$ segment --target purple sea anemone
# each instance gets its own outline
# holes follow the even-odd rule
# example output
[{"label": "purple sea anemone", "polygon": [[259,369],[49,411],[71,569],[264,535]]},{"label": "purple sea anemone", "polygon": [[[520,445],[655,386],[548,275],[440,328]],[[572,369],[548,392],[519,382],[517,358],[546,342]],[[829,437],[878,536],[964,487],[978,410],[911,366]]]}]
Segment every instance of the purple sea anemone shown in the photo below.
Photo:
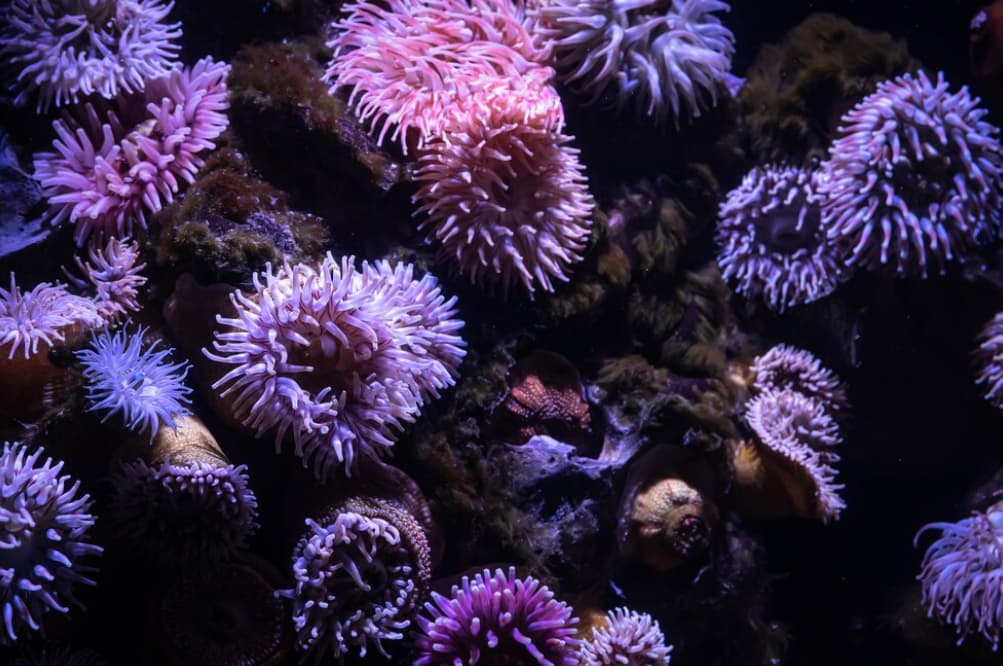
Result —
[{"label": "purple sea anemone", "polygon": [[180,190],[180,181],[191,183],[204,162],[197,154],[216,146],[213,142],[227,127],[227,77],[229,66],[206,57],[189,69],[178,66],[159,78],[148,81],[143,92],[117,99],[117,110],[100,110],[88,102],[76,116],[68,116],[53,123],[58,137],[54,143],[55,152],[41,152],[34,156],[35,174],[49,203],[48,214],[55,224],[67,219],[76,225],[75,240],[80,247],[91,234],[122,236],[132,236],[135,224],[146,228],[146,214],[159,211]]},{"label": "purple sea anemone", "polygon": [[432,602],[425,602],[426,615],[419,616],[417,620],[420,630],[413,633],[416,657],[413,666],[453,666],[485,664],[537,664],[541,666],[575,666],[578,662],[579,640],[575,638],[577,619],[568,605],[555,599],[552,591],[533,577],[517,578],[513,567],[506,573],[499,568],[493,574],[486,569],[472,580],[464,575],[460,586],[453,586],[450,598],[432,591]]},{"label": "purple sea anemone", "polygon": [[702,110],[716,105],[718,94],[728,94],[734,37],[714,13],[731,9],[727,3],[714,0],[539,0],[533,17],[539,24],[537,31],[554,49],[557,69],[566,83],[595,101],[611,88],[619,108],[633,106],[640,115],[652,117],[658,125],[671,118],[677,128],[681,117],[700,115]]},{"label": "purple sea anemone", "polygon": [[658,622],[648,614],[637,613],[626,608],[618,608],[607,613],[604,625],[593,630],[591,639],[582,642],[579,666],[667,666],[670,662],[671,646],[665,646],[665,639]]},{"label": "purple sea anemone", "polygon": [[430,551],[423,528],[408,512],[388,501],[362,498],[353,498],[333,508],[318,520],[306,519],[308,530],[296,546],[292,569],[296,588],[279,593],[293,600],[293,617],[301,649],[310,651],[317,660],[330,651],[336,659],[355,652],[364,657],[371,647],[388,657],[383,642],[401,640],[428,589],[430,574]]},{"label": "purple sea anemone", "polygon": [[500,283],[506,296],[513,284],[521,283],[531,296],[537,287],[553,292],[554,280],[567,281],[570,266],[580,260],[589,234],[594,204],[576,150],[566,145],[571,139],[530,118],[521,97],[497,90],[475,94],[452,115],[447,133],[429,143],[421,154],[416,179],[420,185],[414,199],[419,206],[415,214],[424,217],[419,226],[428,230],[442,245],[442,254],[452,259],[471,281],[493,287]]},{"label": "purple sea anemone", "polygon": [[399,140],[406,154],[410,135],[419,149],[428,138],[438,134],[450,108],[462,103],[485,81],[504,82],[533,81],[550,100],[551,123],[558,128],[564,120],[557,94],[547,85],[554,72],[543,64],[549,57],[529,33],[520,8],[509,0],[390,0],[386,3],[363,0],[345,7],[346,16],[334,25],[330,45],[335,56],[326,74],[333,92],[340,88],[352,88],[349,103],[361,121],[369,123],[381,142],[392,129],[391,140]]},{"label": "purple sea anemone", "polygon": [[167,362],[174,349],[168,348],[158,350],[159,339],[145,347],[143,339],[146,329],[142,328],[132,335],[121,329],[113,335],[106,331],[94,337],[89,347],[75,353],[82,365],[90,411],[106,412],[103,421],[118,413],[130,431],[149,434],[151,442],[160,426],[174,427],[179,418],[189,413],[191,389],[183,384],[191,365],[184,361],[174,364]]},{"label": "purple sea anemone", "polygon": [[116,492],[110,510],[118,533],[133,549],[143,552],[151,559],[175,566],[191,563],[216,562],[230,558],[246,545],[247,538],[256,530],[257,502],[255,495],[249,488],[246,466],[201,461],[176,464],[166,461],[150,465],[144,459],[119,464],[111,476]]},{"label": "purple sea anemone", "polygon": [[985,393],[985,398],[996,407],[1003,408],[1003,312],[998,312],[980,331],[973,356],[977,371],[976,383],[981,385]]},{"label": "purple sea anemone", "polygon": [[822,365],[820,360],[807,351],[786,345],[777,345],[755,359],[751,367],[752,377],[752,387],[756,392],[790,389],[822,402],[825,407],[838,413],[846,410],[848,406],[845,390],[840,380],[833,372]]},{"label": "purple sea anemone", "polygon": [[106,322],[116,323],[129,313],[139,310],[138,291],[148,280],[140,273],[145,267],[145,263],[139,263],[139,245],[134,241],[122,240],[111,237],[103,248],[93,244],[89,248],[87,262],[77,258],[77,263],[87,280],[96,290],[95,302],[99,313]]},{"label": "purple sea anemone", "polygon": [[842,118],[841,136],[830,147],[830,157],[823,167],[827,174],[820,188],[824,196],[823,220],[828,236],[845,251],[849,263],[873,270],[886,270],[904,277],[926,277],[929,272],[944,272],[946,262],[960,257],[969,248],[994,240],[999,232],[1003,160],[996,127],[982,120],[988,112],[978,106],[965,87],[952,95],[941,73],[934,83],[921,71],[915,78],[910,73],[883,83]]},{"label": "purple sea anemone", "polygon": [[120,94],[141,91],[146,80],[166,74],[177,57],[180,47],[175,43],[181,36],[180,23],[164,23],[173,5],[155,0],[12,0],[3,18],[6,27],[0,34],[0,55],[11,67],[18,68],[15,103],[21,103],[31,94],[38,92],[37,110],[46,111],[53,104],[60,106],[94,94],[110,99]]},{"label": "purple sea anemone", "polygon": [[27,453],[26,446],[16,443],[5,443],[0,462],[0,553],[0,607],[3,611],[3,631],[0,635],[0,645],[15,642],[26,630],[40,631],[42,615],[51,610],[68,613],[67,603],[83,608],[73,594],[75,584],[93,585],[94,581],[86,576],[94,570],[80,562],[83,558],[100,555],[103,548],[87,542],[87,535],[95,520],[90,512],[91,502],[88,495],[79,493],[79,483],[60,475],[63,463],[54,463],[48,458],[41,462],[42,450]]},{"label": "purple sea anemone", "polygon": [[9,291],[0,287],[0,350],[9,345],[7,359],[13,359],[21,348],[25,359],[37,353],[40,341],[50,348],[55,342],[64,341],[66,329],[79,325],[85,328],[94,328],[105,324],[95,304],[88,299],[70,294],[63,285],[42,283],[25,293],[15,283],[15,274],[11,273]]},{"label": "purple sea anemone", "polygon": [[841,459],[832,449],[842,442],[838,427],[821,401],[792,390],[767,390],[749,401],[746,406],[745,419],[759,441],[771,452],[790,464],[803,475],[814,490],[814,513],[823,521],[837,519],[845,504],[837,493],[843,486],[835,483],[836,470],[834,466]]},{"label": "purple sea anemone", "polygon": [[845,274],[845,263],[827,237],[821,222],[820,172],[813,173],[798,168],[769,166],[755,168],[746,175],[740,186],[730,192],[720,209],[717,235],[720,248],[718,259],[723,275],[740,293],[750,298],[761,297],[771,309],[782,311],[789,307],[817,300],[833,292]]},{"label": "purple sea anemone", "polygon": [[985,512],[973,512],[972,516],[956,523],[942,522],[926,524],[916,536],[916,543],[926,530],[939,530],[941,535],[927,550],[922,562],[922,570],[918,577],[922,584],[923,602],[929,607],[928,615],[943,623],[956,625],[960,645],[969,634],[978,633],[992,643],[994,651],[998,648],[1003,628],[1003,503],[996,503]]},{"label": "purple sea anemone", "polygon": [[426,397],[453,383],[457,368],[465,353],[463,341],[456,333],[463,324],[455,318],[455,298],[446,300],[432,275],[414,281],[412,266],[382,262],[356,269],[353,258],[336,259],[329,254],[319,266],[286,263],[274,273],[271,266],[253,278],[255,294],[234,293],[231,298],[238,315],[234,318],[217,317],[224,330],[215,332],[214,352],[203,350],[208,359],[235,366],[212,385],[225,397],[232,396],[233,415],[258,434],[275,431],[277,448],[291,429],[296,452],[323,477],[340,463],[350,475],[358,456],[388,454],[398,431],[415,419]]}]

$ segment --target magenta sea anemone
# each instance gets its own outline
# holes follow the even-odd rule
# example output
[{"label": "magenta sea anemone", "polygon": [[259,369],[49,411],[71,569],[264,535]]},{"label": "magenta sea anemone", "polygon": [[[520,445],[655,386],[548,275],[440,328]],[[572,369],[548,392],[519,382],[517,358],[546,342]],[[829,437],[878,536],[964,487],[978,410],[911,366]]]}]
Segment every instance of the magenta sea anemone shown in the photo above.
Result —
[{"label": "magenta sea anemone", "polygon": [[141,91],[148,79],[165,75],[176,59],[180,48],[175,42],[181,37],[180,23],[164,23],[174,4],[151,0],[11,0],[3,19],[6,28],[0,33],[0,56],[18,71],[16,84],[18,104],[37,91],[37,110],[46,111],[53,104],[60,106],[94,94],[110,99],[120,94]]},{"label": "magenta sea anemone", "polygon": [[465,105],[452,114],[447,133],[431,141],[421,153],[417,174],[416,215],[424,216],[419,227],[426,229],[442,244],[442,254],[454,261],[471,281],[492,287],[499,284],[506,296],[513,284],[520,284],[532,295],[537,287],[553,292],[555,281],[567,281],[570,266],[580,260],[591,228],[593,203],[576,150],[566,145],[571,139],[546,127],[545,123],[529,117],[522,97],[498,89],[472,95]]},{"label": "magenta sea anemone", "polygon": [[293,617],[301,649],[309,651],[317,660],[329,652],[337,659],[352,652],[364,657],[372,647],[384,656],[389,656],[383,643],[402,639],[428,589],[430,574],[430,550],[422,527],[409,513],[389,501],[354,498],[330,510],[317,520],[306,519],[307,531],[296,546],[292,569],[296,587],[279,593],[293,600]]},{"label": "magenta sea anemone", "polygon": [[817,300],[833,292],[845,274],[845,262],[828,240],[821,222],[821,197],[818,192],[822,175],[798,168],[770,166],[751,170],[739,186],[730,192],[720,209],[717,236],[720,249],[718,259],[723,275],[740,293],[750,298],[762,298],[770,309],[781,310]]},{"label": "magenta sea anemone", "polygon": [[593,628],[592,637],[582,642],[579,666],[667,666],[670,662],[671,646],[666,646],[665,639],[658,622],[648,614],[635,612],[624,607],[608,612],[603,626]]},{"label": "magenta sea anemone", "polygon": [[734,38],[715,13],[730,10],[728,3],[712,0],[539,0],[533,15],[539,26],[536,32],[554,48],[556,66],[565,82],[594,101],[608,91],[612,92],[619,108],[630,106],[659,124],[671,119],[677,128],[681,117],[701,115],[701,111],[717,104],[718,94],[728,94]]},{"label": "magenta sea anemone", "polygon": [[977,372],[976,383],[981,385],[986,399],[995,406],[1003,409],[1003,312],[998,312],[980,331],[973,357]]},{"label": "magenta sea anemone", "polygon": [[814,512],[822,521],[837,519],[845,504],[837,492],[844,486],[835,483],[836,470],[834,466],[840,459],[833,449],[843,441],[837,425],[821,401],[793,390],[767,390],[750,400],[746,405],[745,420],[759,441],[771,452],[791,464],[807,478],[814,489]]},{"label": "magenta sea anemone", "polygon": [[420,629],[413,633],[415,655],[414,666],[450,666],[486,664],[537,664],[541,666],[575,666],[578,662],[579,641],[575,637],[577,619],[568,605],[556,600],[552,591],[533,577],[517,578],[513,567],[506,573],[499,568],[493,574],[487,568],[472,579],[464,575],[460,586],[453,586],[450,598],[432,591],[432,601],[425,603],[425,615],[419,616],[417,621]]},{"label": "magenta sea anemone", "polygon": [[246,466],[203,462],[189,462],[178,464],[166,461],[150,465],[142,459],[119,464],[111,475],[115,493],[110,510],[117,531],[132,550],[142,552],[150,559],[174,566],[195,563],[217,562],[230,558],[246,545],[247,538],[257,529],[257,499],[249,487]]},{"label": "magenta sea anemone", "polygon": [[330,44],[335,56],[326,74],[333,92],[340,88],[351,88],[350,105],[362,122],[368,122],[381,143],[390,130],[392,140],[399,140],[406,154],[410,135],[419,148],[429,138],[438,134],[450,108],[462,103],[485,81],[505,82],[532,81],[550,101],[551,123],[557,128],[564,120],[557,93],[547,86],[554,72],[543,64],[549,57],[528,31],[520,8],[510,0],[391,0],[387,3],[364,0],[345,6],[345,17],[333,25]]},{"label": "magenta sea anemone", "polygon": [[78,325],[88,328],[96,328],[104,323],[94,303],[88,299],[69,293],[64,285],[41,283],[28,292],[23,292],[16,283],[14,273],[10,274],[10,290],[0,288],[0,352],[9,345],[7,359],[12,359],[21,348],[25,359],[37,353],[40,342],[50,347],[55,343],[65,339],[64,333],[67,328]]},{"label": "magenta sea anemone", "polygon": [[843,248],[849,263],[873,270],[886,270],[904,277],[925,277],[931,272],[943,272],[948,261],[961,257],[969,248],[994,240],[999,233],[1003,159],[997,128],[983,120],[987,113],[964,87],[952,95],[941,73],[934,83],[921,71],[916,77],[910,74],[885,82],[844,116],[840,136],[831,146],[821,190],[824,196],[823,221],[829,238]]},{"label": "magenta sea anemone", "polygon": [[0,645],[15,642],[27,631],[40,631],[42,615],[50,611],[68,613],[68,604],[82,607],[73,594],[74,585],[93,585],[94,581],[87,577],[94,569],[81,563],[81,559],[102,554],[102,548],[88,542],[88,533],[95,521],[89,496],[79,492],[80,485],[65,475],[60,476],[63,463],[54,463],[50,458],[40,461],[43,453],[40,449],[30,453],[19,443],[5,443],[0,460],[0,604],[4,631],[0,632]]},{"label": "magenta sea anemone", "polygon": [[446,300],[431,274],[415,281],[411,265],[379,262],[355,269],[354,258],[337,260],[329,254],[320,265],[291,264],[253,276],[255,294],[236,292],[230,297],[238,314],[233,318],[217,317],[224,329],[215,331],[214,352],[203,350],[208,359],[235,366],[212,385],[225,397],[232,396],[233,415],[259,435],[274,431],[277,447],[291,430],[296,452],[323,477],[341,463],[350,475],[359,455],[387,455],[399,430],[415,419],[425,399],[453,383],[457,368],[465,353],[463,340],[455,333],[463,326],[455,317],[455,298]]},{"label": "magenta sea anemone", "polygon": [[77,264],[87,280],[96,290],[95,302],[99,313],[106,322],[116,323],[129,313],[140,310],[138,299],[138,289],[145,285],[148,280],[140,273],[146,266],[139,259],[139,245],[134,241],[122,240],[111,237],[103,248],[92,243],[88,250],[88,260],[84,261],[77,257]]},{"label": "magenta sea anemone", "polygon": [[178,66],[162,76],[148,81],[143,92],[116,99],[117,110],[99,109],[88,103],[75,115],[53,123],[58,137],[54,143],[55,152],[41,152],[34,156],[35,174],[49,203],[48,214],[55,224],[68,219],[76,225],[75,240],[80,247],[91,234],[122,236],[131,236],[135,225],[146,228],[146,214],[159,211],[180,190],[180,181],[191,183],[203,163],[198,154],[215,146],[213,142],[228,126],[226,77],[230,66],[205,58],[189,69]]},{"label": "magenta sea anemone", "polygon": [[191,389],[183,383],[190,367],[187,362],[170,363],[166,360],[174,351],[170,348],[158,349],[159,340],[146,347],[143,340],[146,329],[141,328],[131,335],[122,329],[113,335],[106,331],[94,337],[90,346],[75,354],[83,366],[83,373],[90,411],[105,412],[104,421],[119,413],[127,428],[134,432],[147,434],[151,441],[162,424],[172,428],[179,418],[189,413]]},{"label": "magenta sea anemone", "polygon": [[750,369],[752,373],[752,389],[758,392],[787,389],[796,391],[816,400],[821,401],[825,407],[838,413],[844,411],[849,407],[844,386],[837,376],[808,351],[787,345],[776,345],[765,353],[755,358]]},{"label": "magenta sea anemone", "polygon": [[960,645],[969,634],[981,634],[997,650],[1003,630],[1003,503],[996,503],[984,512],[973,512],[972,516],[956,523],[942,522],[926,524],[916,536],[916,542],[927,530],[940,530],[940,537],[930,545],[923,558],[921,572],[918,577],[922,584],[923,602],[928,608],[928,615],[943,623],[955,625],[959,636]]}]

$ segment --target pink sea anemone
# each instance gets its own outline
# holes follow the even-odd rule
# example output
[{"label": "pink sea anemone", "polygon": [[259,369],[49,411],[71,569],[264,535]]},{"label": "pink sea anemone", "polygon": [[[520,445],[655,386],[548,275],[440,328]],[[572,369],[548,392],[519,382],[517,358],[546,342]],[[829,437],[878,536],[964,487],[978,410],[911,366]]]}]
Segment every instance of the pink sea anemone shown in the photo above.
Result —
[{"label": "pink sea anemone", "polygon": [[498,568],[494,573],[487,569],[473,578],[463,577],[461,585],[453,587],[449,598],[433,591],[432,601],[425,604],[426,614],[418,617],[419,630],[413,633],[415,652],[414,666],[445,666],[487,664],[536,664],[540,666],[575,666],[578,662],[579,641],[575,637],[575,626],[579,620],[573,616],[572,608],[556,599],[552,591],[533,577],[517,578],[513,567],[507,573]]},{"label": "pink sea anemone", "polygon": [[480,91],[451,113],[448,130],[442,137],[432,140],[421,153],[417,174],[416,215],[425,216],[419,227],[426,229],[442,244],[442,254],[452,260],[471,281],[493,287],[500,284],[506,296],[513,284],[521,284],[531,296],[537,287],[549,292],[554,290],[554,281],[567,281],[570,266],[580,260],[591,229],[593,202],[576,150],[567,145],[570,138],[554,131],[538,116],[529,117],[522,96],[507,93],[503,88]]},{"label": "pink sea anemone", "polygon": [[181,36],[180,23],[164,23],[174,4],[154,0],[12,0],[3,16],[5,28],[0,34],[0,57],[19,70],[15,86],[17,90],[16,102],[20,103],[37,91],[37,110],[46,111],[53,104],[60,106],[94,94],[110,100],[119,94],[142,91],[146,80],[167,74],[181,49],[176,42]]},{"label": "pink sea anemone", "polygon": [[214,384],[224,398],[232,396],[233,414],[258,435],[275,432],[277,447],[291,430],[296,452],[323,477],[340,463],[350,474],[359,456],[388,454],[398,431],[415,419],[425,399],[453,383],[457,368],[465,353],[463,340],[456,334],[463,323],[456,319],[455,299],[445,299],[431,274],[415,281],[411,266],[378,262],[355,269],[353,257],[337,260],[329,254],[319,266],[288,263],[273,272],[270,264],[264,273],[253,276],[255,294],[234,293],[231,298],[238,315],[233,318],[217,317],[224,329],[215,332],[214,352],[203,350],[208,359],[235,366]]},{"label": "pink sea anemone", "polygon": [[40,342],[49,347],[65,339],[65,329],[79,325],[86,329],[102,326],[104,322],[92,300],[71,294],[64,285],[43,283],[24,293],[16,283],[14,273],[10,274],[10,290],[0,288],[0,351],[9,346],[6,358],[11,359],[22,349],[25,360],[38,352]]},{"label": "pink sea anemone", "polygon": [[844,411],[849,407],[844,385],[830,369],[824,367],[819,359],[807,351],[787,345],[777,345],[755,359],[750,369],[753,376],[752,387],[756,392],[790,389],[822,402],[825,407],[838,413]]},{"label": "pink sea anemone", "polygon": [[714,13],[730,9],[727,3],[714,0],[539,0],[533,17],[539,24],[537,31],[554,48],[556,65],[564,81],[594,101],[608,91],[613,92],[618,108],[630,106],[659,124],[671,119],[677,128],[681,117],[700,115],[703,110],[716,105],[719,94],[728,94],[734,37]]},{"label": "pink sea anemone", "polygon": [[665,639],[658,622],[646,613],[638,613],[623,607],[607,612],[604,625],[593,628],[591,638],[582,642],[579,666],[669,666],[672,647],[665,644]]},{"label": "pink sea anemone", "polygon": [[840,459],[833,449],[842,442],[838,426],[821,401],[792,390],[767,390],[749,401],[746,407],[745,420],[760,442],[771,452],[791,464],[807,478],[814,489],[814,513],[823,521],[837,519],[845,504],[837,492],[844,486],[835,483],[836,470],[834,466]]},{"label": "pink sea anemone", "polygon": [[76,225],[75,240],[80,247],[93,234],[119,236],[131,236],[135,226],[146,227],[146,214],[158,211],[179,191],[181,180],[191,183],[203,163],[198,154],[215,146],[213,142],[228,126],[226,77],[230,66],[205,58],[188,70],[178,66],[165,75],[147,82],[144,92],[117,99],[117,110],[100,111],[94,105],[86,104],[78,116],[68,116],[53,123],[58,137],[54,144],[55,152],[44,152],[34,155],[35,174],[49,203],[48,215],[55,224],[67,219]]},{"label": "pink sea anemone", "polygon": [[563,119],[557,94],[547,86],[554,71],[543,65],[549,56],[528,31],[520,6],[509,0],[391,0],[384,2],[366,0],[345,6],[345,17],[333,25],[330,44],[335,56],[326,74],[332,90],[351,88],[350,105],[362,122],[368,122],[381,143],[389,132],[392,140],[399,140],[406,153],[410,136],[420,148],[428,138],[439,134],[448,110],[464,102],[484,81],[532,81],[557,104],[551,104],[552,122],[559,126]]},{"label": "pink sea anemone", "polygon": [[139,310],[138,290],[146,284],[147,280],[141,273],[145,266],[140,260],[138,242],[109,238],[104,248],[92,243],[88,249],[88,259],[85,261],[77,257],[77,264],[87,280],[96,290],[95,303],[100,314],[108,323],[117,323],[128,314]]},{"label": "pink sea anemone", "polygon": [[929,610],[929,616],[957,628],[960,645],[969,634],[981,634],[997,650],[1003,631],[1003,502],[998,502],[984,512],[973,512],[972,516],[956,523],[942,522],[926,524],[915,537],[917,541],[927,530],[939,530],[941,535],[926,551],[918,579],[922,582],[923,600]]}]

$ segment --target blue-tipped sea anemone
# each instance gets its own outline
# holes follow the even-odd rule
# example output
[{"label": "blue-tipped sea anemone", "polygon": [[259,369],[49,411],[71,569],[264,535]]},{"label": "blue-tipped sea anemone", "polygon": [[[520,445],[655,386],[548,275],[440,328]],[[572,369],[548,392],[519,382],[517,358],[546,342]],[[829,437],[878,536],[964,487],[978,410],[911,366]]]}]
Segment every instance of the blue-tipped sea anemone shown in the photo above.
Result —
[{"label": "blue-tipped sea anemone", "polygon": [[740,293],[749,298],[761,298],[770,309],[782,311],[790,307],[815,301],[831,293],[845,275],[845,263],[827,238],[821,220],[820,173],[793,167],[768,166],[751,170],[739,186],[730,192],[720,209],[717,235],[719,247],[718,262],[724,277]]},{"label": "blue-tipped sea anemone", "polygon": [[998,502],[984,512],[974,512],[970,517],[957,522],[935,522],[924,526],[915,537],[917,541],[927,530],[940,530],[940,537],[926,550],[918,577],[922,585],[923,602],[928,608],[928,614],[942,623],[956,626],[960,644],[969,634],[981,634],[997,650],[1003,630],[1003,502]]},{"label": "blue-tipped sea anemone", "polygon": [[42,460],[41,448],[29,453],[24,445],[6,442],[0,460],[0,608],[2,612],[1,645],[17,641],[28,632],[39,631],[42,626],[42,616],[50,611],[67,614],[70,605],[82,607],[73,594],[74,585],[94,585],[89,576],[94,569],[83,564],[81,560],[101,554],[102,548],[88,542],[88,533],[94,524],[89,496],[80,492],[80,485],[66,475],[60,475],[64,463],[55,463],[49,458]]},{"label": "blue-tipped sea anemone", "polygon": [[178,419],[189,413],[191,389],[183,383],[190,366],[185,362],[171,363],[167,360],[173,350],[169,348],[158,349],[159,341],[155,341],[147,347],[142,340],[146,330],[142,328],[133,334],[122,330],[114,334],[106,331],[96,336],[89,347],[76,353],[82,365],[90,411],[104,412],[103,422],[119,413],[127,428],[133,432],[147,434],[151,441],[161,425],[174,426]]},{"label": "blue-tipped sea anemone", "polygon": [[963,257],[971,248],[993,241],[999,233],[1003,161],[998,128],[983,120],[987,113],[964,87],[952,94],[942,74],[934,81],[922,72],[885,82],[844,116],[840,137],[833,142],[824,170],[828,176],[822,180],[823,220],[829,238],[840,246],[850,264],[909,278],[943,272],[949,261]]}]

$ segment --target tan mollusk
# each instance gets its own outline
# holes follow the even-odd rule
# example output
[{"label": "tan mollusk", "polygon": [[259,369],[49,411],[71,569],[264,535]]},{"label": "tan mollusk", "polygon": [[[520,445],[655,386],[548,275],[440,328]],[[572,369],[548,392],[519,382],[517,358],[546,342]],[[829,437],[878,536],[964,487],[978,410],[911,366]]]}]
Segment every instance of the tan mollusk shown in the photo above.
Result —
[{"label": "tan mollusk", "polygon": [[672,570],[696,558],[706,550],[719,517],[717,507],[709,497],[710,480],[708,472],[701,463],[688,459],[689,454],[678,447],[662,446],[651,450],[636,461],[628,478],[621,502],[618,532],[618,543],[621,557],[628,560],[636,560],[658,571]]}]

